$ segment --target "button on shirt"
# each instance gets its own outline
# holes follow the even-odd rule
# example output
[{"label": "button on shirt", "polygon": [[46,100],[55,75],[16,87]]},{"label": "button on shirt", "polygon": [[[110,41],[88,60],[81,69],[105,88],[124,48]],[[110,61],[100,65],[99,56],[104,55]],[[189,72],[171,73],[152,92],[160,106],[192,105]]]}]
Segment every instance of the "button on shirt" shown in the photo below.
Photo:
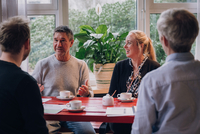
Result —
[{"label": "button on shirt", "polygon": [[175,53],[170,55],[166,59],[166,63],[159,68],[147,74],[143,79],[140,85],[139,90],[139,95],[137,105],[137,110],[133,125],[132,126],[132,134],[152,134],[150,133],[159,134],[200,134],[200,62],[195,60],[191,53]]}]

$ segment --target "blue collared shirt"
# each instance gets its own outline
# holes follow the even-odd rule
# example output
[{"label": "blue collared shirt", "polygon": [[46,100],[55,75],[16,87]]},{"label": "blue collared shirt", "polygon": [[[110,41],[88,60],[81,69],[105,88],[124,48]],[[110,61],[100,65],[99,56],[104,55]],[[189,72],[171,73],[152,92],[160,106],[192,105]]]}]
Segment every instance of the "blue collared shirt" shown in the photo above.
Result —
[{"label": "blue collared shirt", "polygon": [[195,60],[191,53],[176,53],[169,55],[166,59],[166,63],[162,66],[156,70],[152,71],[146,75],[140,85],[139,94],[137,105],[137,110],[132,128],[131,134],[152,134],[150,133],[159,134],[200,134],[200,62]]}]

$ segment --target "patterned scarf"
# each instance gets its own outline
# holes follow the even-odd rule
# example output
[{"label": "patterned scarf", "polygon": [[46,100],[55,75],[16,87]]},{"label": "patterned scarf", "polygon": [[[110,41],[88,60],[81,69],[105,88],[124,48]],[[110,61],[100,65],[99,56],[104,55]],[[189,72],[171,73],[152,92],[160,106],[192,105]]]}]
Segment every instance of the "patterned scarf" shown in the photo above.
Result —
[{"label": "patterned scarf", "polygon": [[[141,77],[142,79],[141,74],[141,69],[145,62],[148,58],[149,57],[145,57],[144,59],[138,68],[138,71],[135,75],[133,70],[131,73],[131,74],[128,79],[126,83],[127,88],[127,92],[129,92],[133,94],[133,97],[137,98],[138,96],[138,88],[141,82]],[[133,67],[132,64],[131,59],[129,59],[129,64],[132,68]]]}]

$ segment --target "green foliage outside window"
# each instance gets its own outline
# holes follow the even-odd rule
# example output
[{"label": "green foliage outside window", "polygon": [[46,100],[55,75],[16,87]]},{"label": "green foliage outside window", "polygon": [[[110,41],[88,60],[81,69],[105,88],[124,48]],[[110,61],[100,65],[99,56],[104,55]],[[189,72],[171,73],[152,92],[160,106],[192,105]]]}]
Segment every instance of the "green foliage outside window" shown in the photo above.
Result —
[{"label": "green foliage outside window", "polygon": [[[120,3],[118,2],[111,4],[104,4],[102,7],[102,12],[100,16],[97,15],[95,11],[95,8],[92,8],[86,11],[80,11],[73,9],[69,9],[69,26],[75,34],[79,33],[81,31],[80,30],[79,26],[84,25],[89,25],[95,29],[100,25],[105,25],[111,29],[109,30],[113,33],[117,33],[121,34],[128,31],[136,29],[136,4],[135,0],[127,0],[125,1]],[[71,49],[71,54],[74,55],[78,50],[78,40],[75,40],[74,44]],[[125,50],[123,58],[127,58],[125,56]]]},{"label": "green foliage outside window", "polygon": [[166,55],[163,49],[162,50],[162,46],[159,40],[159,35],[156,27],[157,21],[159,18],[160,14],[151,14],[150,17],[150,37],[153,43],[157,58],[157,60],[161,65],[164,64],[166,56]]},{"label": "green foliage outside window", "polygon": [[31,33],[31,51],[29,57],[29,71],[33,70],[35,66],[36,63],[40,60],[49,56],[54,53],[53,46],[53,31],[55,27],[55,16],[53,15],[45,15],[41,16],[29,16],[29,17],[31,21],[30,25]]},{"label": "green foliage outside window", "polygon": [[[133,30],[137,28],[136,19],[137,14],[136,11],[136,0],[127,0],[121,3],[117,2],[112,4],[106,4],[102,5],[102,12],[100,16],[96,15],[95,8],[91,8],[86,11],[80,11],[73,9],[69,9],[69,26],[75,34],[80,32],[79,26],[84,25],[89,25],[95,29],[100,25],[105,25],[110,28],[111,33],[117,33],[121,34],[125,32]],[[55,15],[44,15],[42,16],[30,16],[31,22],[30,26],[31,30],[31,45],[32,49],[29,58],[29,65],[31,69],[34,69],[36,63],[40,60],[49,56],[54,53],[53,46],[53,31],[55,27]],[[152,40],[157,57],[158,62],[162,65],[165,61],[166,56],[162,48],[157,31],[156,27],[156,23],[159,17],[159,14],[150,14],[150,37]],[[74,56],[78,50],[78,40],[75,40],[74,44],[70,50],[72,55]],[[192,52],[194,55],[195,43],[192,48]],[[122,51],[123,55],[123,58],[126,58],[125,51]],[[160,0],[161,3],[164,0]]]}]

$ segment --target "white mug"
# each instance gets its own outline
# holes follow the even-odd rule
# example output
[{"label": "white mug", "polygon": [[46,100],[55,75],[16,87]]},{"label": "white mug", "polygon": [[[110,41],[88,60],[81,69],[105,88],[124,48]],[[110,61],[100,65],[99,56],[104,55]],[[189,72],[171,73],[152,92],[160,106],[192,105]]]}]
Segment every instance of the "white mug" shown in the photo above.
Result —
[{"label": "white mug", "polygon": [[72,100],[74,101],[70,101],[70,102],[66,104],[68,108],[71,108],[72,110],[81,109],[82,103],[82,101],[78,100]]},{"label": "white mug", "polygon": [[60,91],[59,94],[60,92],[60,97],[65,98],[69,98],[70,96],[70,91]]},{"label": "white mug", "polygon": [[131,99],[132,95],[132,93],[122,92],[124,93],[118,94],[117,93],[117,97],[119,97],[124,100],[126,100]]}]

